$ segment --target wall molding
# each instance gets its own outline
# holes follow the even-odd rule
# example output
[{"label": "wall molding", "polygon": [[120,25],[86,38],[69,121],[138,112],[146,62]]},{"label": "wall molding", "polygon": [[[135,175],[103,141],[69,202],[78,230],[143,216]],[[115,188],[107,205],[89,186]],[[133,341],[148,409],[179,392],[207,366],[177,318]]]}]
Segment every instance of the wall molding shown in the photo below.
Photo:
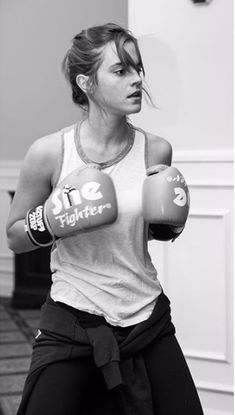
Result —
[{"label": "wall molding", "polygon": [[11,297],[13,288],[14,268],[14,257],[13,253],[9,252],[0,252],[0,295],[4,297]]},{"label": "wall molding", "polygon": [[13,191],[16,189],[17,181],[19,176],[20,170],[21,164],[22,166],[22,161],[18,160],[0,160],[0,191],[3,192]]},{"label": "wall molding", "polygon": [[[179,163],[188,164],[208,164],[225,163],[232,167],[233,161],[233,150],[204,150],[200,149],[198,150],[178,150],[174,151],[173,156],[173,164],[181,164]],[[22,164],[22,160],[0,160],[0,191],[6,191],[15,190],[20,170]],[[207,180],[201,179],[194,180],[189,178],[187,181],[189,187],[201,187],[224,188],[233,188],[233,179],[232,174],[229,179],[223,178],[224,179],[212,178],[214,179],[208,178]]]},{"label": "wall molding", "polygon": [[1,282],[0,287],[1,297],[4,297],[11,298],[13,291],[13,271],[10,272],[2,269],[0,271],[0,278]]},{"label": "wall molding", "polygon": [[[184,354],[187,359],[202,361],[222,363],[227,364],[229,361],[229,352],[228,348],[229,340],[229,315],[228,308],[229,306],[227,302],[225,313],[225,322],[224,320],[225,331],[224,348],[216,352],[208,350],[201,350],[184,348]],[[191,218],[202,220],[218,220],[222,221],[223,225],[223,231],[225,234],[224,239],[226,239],[226,235],[228,231],[228,225],[231,212],[228,208],[200,208],[202,209],[196,208],[198,209],[190,209],[189,218],[193,219]],[[170,258],[169,243],[163,246],[163,267],[165,271],[165,275],[164,282],[166,286],[169,284],[169,278],[168,265]],[[228,270],[226,266],[224,271],[225,281],[225,293],[227,298],[229,298],[228,285],[229,277]],[[225,246],[222,253],[225,263],[231,259],[227,258],[228,253]]]},{"label": "wall molding", "polygon": [[230,215],[230,210],[226,208],[216,209],[209,209],[206,208],[202,209],[190,209],[189,216],[192,217],[212,218],[225,218],[229,213]]},{"label": "wall molding", "polygon": [[233,411],[229,411],[229,412],[222,410],[216,410],[205,408],[203,408],[204,412],[205,415],[234,415]]},{"label": "wall molding", "polygon": [[0,160],[0,177],[6,178],[10,178],[18,176],[20,168],[22,164],[22,161],[20,160]]},{"label": "wall molding", "polygon": [[[224,149],[212,150],[214,149],[208,150],[198,149],[196,150],[175,150],[173,153],[173,161],[178,163],[179,162],[186,162],[190,163],[194,162],[199,163],[211,163],[226,162],[233,163],[234,159],[233,154],[233,149],[223,150]],[[5,174],[9,171],[15,170],[19,170],[22,164],[22,160],[19,159],[15,160],[14,159],[10,160],[0,160],[0,175]]]},{"label": "wall molding", "polygon": [[[192,367],[200,367],[201,373],[204,373],[205,380],[201,380],[199,376],[195,379],[196,387],[201,394],[211,394],[219,399],[224,396],[224,399],[233,399],[233,387],[231,377],[231,369],[233,365],[232,353],[231,351],[233,340],[233,328],[231,320],[232,297],[231,288],[231,265],[232,254],[230,250],[231,245],[232,221],[233,212],[230,197],[223,198],[224,192],[216,182],[213,187],[210,183],[203,183],[198,181],[195,181],[195,187],[201,187],[200,190],[195,189],[194,197],[197,197],[197,205],[191,209],[189,214],[190,220],[195,219],[203,226],[204,220],[207,225],[211,220],[217,223],[221,236],[226,244],[222,242],[222,250],[215,260],[215,267],[218,261],[224,264],[222,272],[223,284],[222,295],[225,299],[223,307],[220,312],[223,314],[223,333],[222,338],[215,350],[210,341],[200,348],[193,342],[187,343],[189,347],[183,348],[184,355]],[[170,261],[170,245],[166,244],[163,248],[163,256],[164,282],[170,289],[170,274],[168,270],[168,265]],[[203,193],[210,184],[210,190],[212,196],[212,200],[207,198],[205,204],[203,198]],[[213,370],[217,370],[217,374],[221,374],[221,381],[219,376],[219,382],[213,381]],[[222,184],[232,195],[232,190],[227,181]],[[219,200],[218,206],[213,202],[214,196],[218,194]],[[210,172],[214,169],[217,174],[217,161]],[[220,176],[215,174],[213,181]],[[211,368],[211,376],[208,368]],[[191,166],[189,163],[188,172]],[[208,369],[208,376],[205,374]],[[229,250],[225,247],[229,245]],[[223,412],[218,412],[219,415]]]},{"label": "wall molding", "polygon": [[228,363],[228,360],[225,354],[224,353],[220,353],[208,352],[196,350],[188,349],[184,349],[184,354],[187,359],[205,361],[209,362]]},{"label": "wall molding", "polygon": [[7,260],[12,259],[13,255],[13,254],[6,252],[1,252],[0,250],[0,259],[6,259]]},{"label": "wall molding", "polygon": [[12,270],[12,266],[13,262],[14,254],[10,252],[0,252],[0,265],[1,263],[0,269],[3,270],[3,269],[7,272],[11,272]]},{"label": "wall molding", "polygon": [[210,188],[233,188],[234,185],[232,181],[194,181],[187,180],[187,182],[188,186],[192,188],[192,187],[197,188],[197,187]]},{"label": "wall molding", "polygon": [[200,149],[198,150],[177,150],[173,152],[173,162],[180,163],[222,163],[220,162],[225,163],[233,163],[234,158],[233,157],[233,151],[229,149],[230,150],[226,150],[220,149],[222,150],[204,150]]},{"label": "wall molding", "polygon": [[179,168],[184,173],[187,180],[187,183],[190,188],[208,188],[221,190],[222,189],[231,190],[234,186],[233,163],[233,150],[189,150],[182,150],[173,152],[173,159],[172,164]]},{"label": "wall molding", "polygon": [[223,384],[213,382],[201,381],[197,381],[196,384],[196,386],[198,390],[216,393],[233,395],[234,392],[233,385]]}]

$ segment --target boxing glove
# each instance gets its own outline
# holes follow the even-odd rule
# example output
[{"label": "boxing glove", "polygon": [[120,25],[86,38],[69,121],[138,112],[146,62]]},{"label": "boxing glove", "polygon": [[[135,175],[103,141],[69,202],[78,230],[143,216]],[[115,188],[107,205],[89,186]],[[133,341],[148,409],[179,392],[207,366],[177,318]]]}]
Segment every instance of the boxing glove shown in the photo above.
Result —
[{"label": "boxing glove", "polygon": [[175,167],[163,165],[156,165],[147,169],[147,177],[144,182],[143,187],[143,194],[142,198],[143,210],[143,215],[144,219],[149,225],[150,236],[159,240],[175,240],[183,230],[189,213],[190,200],[188,187],[182,174]]},{"label": "boxing glove", "polygon": [[76,232],[82,232],[100,227],[114,222],[117,217],[117,203],[115,189],[111,178],[105,173],[101,171],[98,165],[92,164],[87,164],[84,168],[75,170],[68,175],[56,188],[49,197],[44,204],[31,209],[27,212],[25,225],[25,229],[31,241],[38,246],[49,246],[58,238],[66,237]]}]

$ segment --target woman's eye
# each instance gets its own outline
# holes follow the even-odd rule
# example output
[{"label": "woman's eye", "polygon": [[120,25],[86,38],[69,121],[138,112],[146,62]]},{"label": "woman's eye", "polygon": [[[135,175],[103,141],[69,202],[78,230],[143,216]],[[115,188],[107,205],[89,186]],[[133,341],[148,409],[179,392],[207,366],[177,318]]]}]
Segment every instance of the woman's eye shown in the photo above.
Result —
[{"label": "woman's eye", "polygon": [[126,69],[120,69],[114,73],[118,74],[116,75],[124,75],[126,71],[124,70]]},{"label": "woman's eye", "polygon": [[[119,76],[124,76],[127,72],[131,72],[131,68],[130,70],[123,68],[120,69],[115,71],[115,74]],[[140,75],[143,74],[143,70],[142,67],[139,67],[134,70]]]}]

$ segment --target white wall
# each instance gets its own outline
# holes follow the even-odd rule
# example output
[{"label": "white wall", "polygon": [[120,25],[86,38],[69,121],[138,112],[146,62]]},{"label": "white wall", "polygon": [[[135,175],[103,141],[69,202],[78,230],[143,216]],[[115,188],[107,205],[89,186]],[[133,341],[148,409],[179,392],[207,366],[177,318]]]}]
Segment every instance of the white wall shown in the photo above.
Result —
[{"label": "white wall", "polygon": [[150,251],[164,289],[171,301],[173,320],[176,326],[177,335],[186,357],[201,398],[205,415],[227,415],[233,413],[233,277],[232,269],[233,259],[232,239],[233,199],[233,46],[233,0],[214,0],[208,5],[194,5],[191,0],[149,0],[145,2],[138,0],[129,0],[129,28],[138,35],[146,71],[146,79],[158,109],[154,109],[145,104],[141,113],[132,117],[133,122],[152,132],[168,139],[174,147],[173,164],[183,172],[189,185],[191,200],[190,214],[186,228],[182,235],[174,244],[151,242]]},{"label": "white wall", "polygon": [[155,102],[159,108],[158,112],[145,107],[141,114],[135,118],[149,130],[169,138],[175,150],[182,149],[232,149],[233,85],[233,0],[214,0],[208,5],[194,5],[191,0],[148,0],[144,3],[139,0],[129,0],[129,26],[134,33],[138,35],[146,68],[146,78]]}]

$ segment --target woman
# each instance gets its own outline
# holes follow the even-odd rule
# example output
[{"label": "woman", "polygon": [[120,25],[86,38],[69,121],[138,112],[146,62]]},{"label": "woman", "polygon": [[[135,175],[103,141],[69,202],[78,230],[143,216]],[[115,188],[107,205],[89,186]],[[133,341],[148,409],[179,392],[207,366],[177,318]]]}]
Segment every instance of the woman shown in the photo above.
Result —
[{"label": "woman", "polygon": [[[51,258],[52,286],[42,310],[38,333],[35,340],[31,364],[18,414],[35,415],[40,414],[120,414],[197,415],[202,414],[200,402],[188,368],[175,336],[170,314],[169,300],[164,294],[147,250],[148,228],[144,215],[146,201],[142,201],[142,190],[147,168],[156,165],[171,166],[172,146],[164,139],[145,132],[131,125],[126,117],[140,111],[144,84],[144,69],[137,41],[130,32],[113,23],[84,30],[75,37],[63,63],[64,74],[71,84],[73,101],[85,110],[86,116],[83,121],[34,142],[25,157],[7,226],[9,246],[16,253],[25,252],[43,246],[52,245]],[[150,229],[154,239],[169,240],[178,236],[184,225],[177,222],[171,226],[156,222]],[[106,197],[106,203],[96,205],[101,197]]]}]

